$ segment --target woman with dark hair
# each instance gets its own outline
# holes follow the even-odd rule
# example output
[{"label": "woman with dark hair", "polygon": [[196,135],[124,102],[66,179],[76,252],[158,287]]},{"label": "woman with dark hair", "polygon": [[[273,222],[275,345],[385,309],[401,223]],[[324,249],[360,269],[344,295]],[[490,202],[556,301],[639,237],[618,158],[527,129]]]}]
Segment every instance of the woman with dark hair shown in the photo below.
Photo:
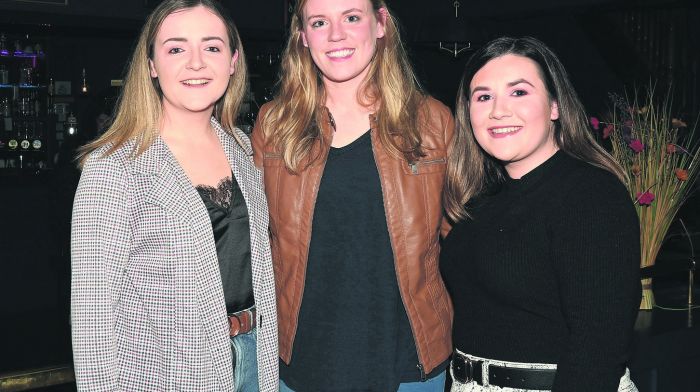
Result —
[{"label": "woman with dark hair", "polygon": [[632,331],[640,300],[639,259],[639,224],[633,205],[623,184],[626,179],[619,165],[591,138],[582,106],[559,59],[541,42],[532,38],[498,38],[475,53],[467,63],[458,93],[455,143],[448,162],[445,201],[446,211],[456,223],[445,242],[441,256],[441,269],[455,306],[453,338],[456,349],[452,360],[453,392],[550,390],[555,391],[636,391],[627,371]]},{"label": "woman with dark hair", "polygon": [[277,332],[273,274],[268,234],[268,213],[260,172],[253,164],[250,140],[234,124],[247,83],[245,60],[238,32],[219,2],[212,0],[167,0],[160,3],[148,17],[133,54],[114,120],[105,134],[83,148],[81,158],[82,174],[74,202],[71,246],[72,268],[72,334],[76,381],[79,391],[197,391],[272,392],[278,390]]},{"label": "woman with dark hair", "polygon": [[279,317],[281,391],[410,391],[443,392],[448,358],[452,349],[450,334],[452,308],[438,268],[439,240],[443,215],[442,200],[447,151],[454,124],[449,109],[420,90],[401,42],[395,21],[383,0],[300,0],[294,9],[287,46],[282,59],[279,89],[275,99],[262,108],[252,136],[256,164],[263,169],[266,193],[270,207],[270,228]]}]

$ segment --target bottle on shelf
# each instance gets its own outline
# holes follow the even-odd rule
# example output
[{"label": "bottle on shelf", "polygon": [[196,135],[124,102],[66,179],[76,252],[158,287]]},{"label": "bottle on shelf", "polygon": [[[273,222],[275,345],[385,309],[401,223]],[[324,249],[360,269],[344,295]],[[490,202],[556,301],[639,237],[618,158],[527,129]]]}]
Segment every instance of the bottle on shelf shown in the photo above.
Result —
[{"label": "bottle on shelf", "polygon": [[31,121],[24,121],[23,126],[23,131],[21,132],[20,147],[21,151],[28,151],[31,146],[31,141],[33,137],[32,132]]},{"label": "bottle on shelf", "polygon": [[[4,121],[0,122],[0,152],[3,151],[7,150],[7,141],[8,143],[10,137],[9,132],[5,130],[4,125]],[[1,115],[1,111],[0,109],[0,113]]]},{"label": "bottle on shelf", "polygon": [[0,113],[3,118],[3,124],[5,132],[13,132],[12,105],[10,101],[9,97],[3,97],[0,101]]},{"label": "bottle on shelf", "polygon": [[77,118],[73,115],[72,111],[66,121],[66,127],[68,135],[68,136],[72,136],[77,134],[78,132],[78,125]]},{"label": "bottle on shelf", "polygon": [[19,132],[18,132],[14,130],[10,130],[8,133],[9,135],[7,145],[7,147],[9,151],[15,151],[18,149],[19,145]]},{"label": "bottle on shelf", "polygon": [[19,72],[19,85],[24,86],[32,86],[34,83],[34,70],[30,61],[25,61],[20,65]]},{"label": "bottle on shelf", "polygon": [[17,103],[18,107],[19,115],[23,117],[30,117],[34,116],[34,103],[32,100],[31,91],[20,91],[19,98]]},{"label": "bottle on shelf", "polygon": [[46,106],[46,110],[47,114],[53,114],[54,110],[53,106],[54,94],[54,83],[53,78],[49,78],[47,89]]},{"label": "bottle on shelf", "polygon": [[32,104],[32,109],[34,113],[35,116],[40,116],[42,112],[41,103],[38,92],[36,91],[31,91],[30,96]]},{"label": "bottle on shelf", "polygon": [[88,87],[86,77],[86,70],[84,67],[82,70],[82,80],[81,93],[82,95],[86,95],[88,92]]},{"label": "bottle on shelf", "polygon": [[18,85],[13,85],[12,88],[12,96],[10,101],[12,112],[14,117],[18,117],[21,115],[20,112],[20,104],[19,104],[21,93],[20,95],[20,90]]},{"label": "bottle on shelf", "polygon": [[7,39],[5,34],[4,33],[0,33],[0,55],[8,55],[9,53],[7,45]]},{"label": "bottle on shelf", "polygon": [[5,64],[0,64],[0,85],[8,85],[9,83],[9,72]]},{"label": "bottle on shelf", "polygon": [[44,124],[42,121],[38,121],[34,129],[32,143],[32,149],[38,152],[43,151],[44,144],[43,141],[43,136]]},{"label": "bottle on shelf", "polygon": [[14,53],[15,55],[19,55],[23,54],[22,48],[22,44],[20,40],[18,39],[17,38],[14,42]]},{"label": "bottle on shelf", "polygon": [[34,152],[33,167],[38,170],[46,168],[47,157],[45,153],[46,152],[44,142],[44,121],[37,121],[35,125],[34,132],[34,136],[32,142],[32,148]]},{"label": "bottle on shelf", "polygon": [[16,167],[16,161],[15,157],[9,156],[11,157],[7,157],[4,161],[4,168],[12,168]]}]

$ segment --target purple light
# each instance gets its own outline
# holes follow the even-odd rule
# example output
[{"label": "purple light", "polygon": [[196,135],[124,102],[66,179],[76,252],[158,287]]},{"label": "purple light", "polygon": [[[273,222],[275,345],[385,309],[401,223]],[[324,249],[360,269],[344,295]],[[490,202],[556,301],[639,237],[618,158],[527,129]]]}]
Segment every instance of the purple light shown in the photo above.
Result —
[{"label": "purple light", "polygon": [[15,56],[19,57],[28,58],[35,58],[40,56],[40,55],[33,53],[27,53],[23,52],[19,51],[21,52],[14,52]]},{"label": "purple light", "polygon": [[[14,54],[15,57],[23,58],[32,59],[32,65],[35,69],[37,65],[37,58],[43,57],[43,52],[37,53],[26,53],[22,51],[15,51]],[[1,52],[4,54],[10,54],[5,51]]]}]

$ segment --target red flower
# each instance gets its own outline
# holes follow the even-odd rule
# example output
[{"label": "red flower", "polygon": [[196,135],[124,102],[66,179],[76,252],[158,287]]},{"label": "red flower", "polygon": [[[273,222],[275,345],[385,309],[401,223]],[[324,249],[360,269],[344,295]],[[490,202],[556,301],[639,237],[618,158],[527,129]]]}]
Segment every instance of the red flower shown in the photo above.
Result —
[{"label": "red flower", "polygon": [[611,124],[607,124],[603,129],[603,138],[606,139],[611,135],[614,130],[614,126]]},{"label": "red flower", "polygon": [[590,123],[595,130],[599,130],[599,128],[600,122],[598,118],[594,117],[590,117]]},{"label": "red flower", "polygon": [[672,154],[676,153],[677,149],[675,144],[669,143],[671,144],[667,144],[667,152],[668,154]]},{"label": "red flower", "polygon": [[629,146],[635,153],[639,153],[644,150],[644,144],[638,139],[633,139],[629,142]]},{"label": "red flower", "polygon": [[648,191],[641,193],[637,193],[636,197],[637,201],[640,205],[649,205],[653,202],[655,198],[654,194]]},{"label": "red flower", "polygon": [[688,178],[688,171],[684,169],[677,168],[676,170],[675,168],[675,174],[679,181],[686,181]]}]

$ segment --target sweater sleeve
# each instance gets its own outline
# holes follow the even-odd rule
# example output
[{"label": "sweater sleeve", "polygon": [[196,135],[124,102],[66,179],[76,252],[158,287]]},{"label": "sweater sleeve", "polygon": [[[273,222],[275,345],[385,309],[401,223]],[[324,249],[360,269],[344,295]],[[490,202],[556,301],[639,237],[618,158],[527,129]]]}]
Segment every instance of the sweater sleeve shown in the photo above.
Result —
[{"label": "sweater sleeve", "polygon": [[115,312],[118,305],[124,270],[128,260],[131,241],[128,210],[128,180],[123,167],[112,159],[93,157],[86,163],[78,186],[73,207],[71,241],[72,277],[71,300],[72,337],[75,374],[78,389],[94,391],[115,391],[119,389],[118,383],[120,362],[117,353],[117,348]]},{"label": "sweater sleeve", "polygon": [[633,327],[640,301],[641,290],[639,277],[640,253],[639,225],[636,212],[624,186],[614,176],[596,171],[593,176],[588,176],[580,181],[567,193],[560,211],[553,219],[551,230],[553,263],[557,276],[563,314],[569,333],[567,345],[558,364],[558,368],[552,392],[596,391],[600,392],[617,391],[619,383],[629,357]]}]

